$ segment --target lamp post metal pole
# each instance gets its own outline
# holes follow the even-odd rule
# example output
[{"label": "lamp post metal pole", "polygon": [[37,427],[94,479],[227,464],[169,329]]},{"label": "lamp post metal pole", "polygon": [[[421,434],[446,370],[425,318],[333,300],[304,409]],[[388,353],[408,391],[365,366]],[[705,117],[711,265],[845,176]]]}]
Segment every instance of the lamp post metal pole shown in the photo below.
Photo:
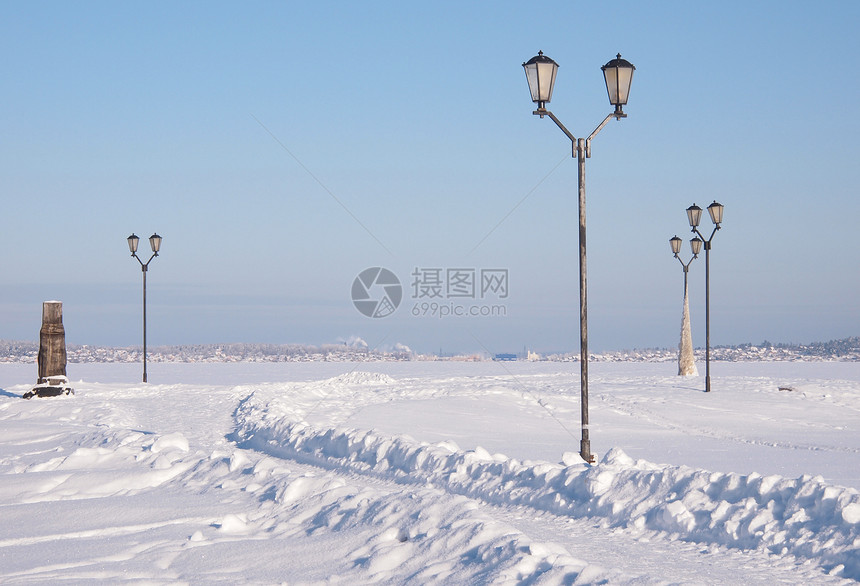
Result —
[{"label": "lamp post metal pole", "polygon": [[147,331],[146,327],[147,323],[146,314],[146,278],[148,270],[148,263],[141,266],[143,277],[143,382],[147,382]]},{"label": "lamp post metal pole", "polygon": [[682,264],[684,277],[684,290],[686,294],[688,286],[688,278],[689,266],[692,261],[694,257],[686,264],[681,261],[679,257],[676,256]]},{"label": "lamp post metal pole", "polygon": [[706,290],[705,294],[706,300],[706,365],[705,388],[705,392],[711,392],[710,361],[710,304],[709,300],[710,296],[710,281],[709,274],[711,242],[715,234],[720,228],[718,223],[713,230],[709,238],[706,241],[697,228],[692,229],[704,242],[706,270],[705,268],[706,284]]},{"label": "lamp post metal pole", "polygon": [[716,232],[720,228],[716,225],[709,239],[705,240],[696,226],[692,231],[696,233],[703,241],[703,245],[705,250],[705,260],[706,266],[705,270],[706,280],[706,290],[705,294],[706,300],[706,364],[705,387],[705,392],[711,392],[710,365],[710,322],[709,299],[709,261],[711,246],[711,240]]},{"label": "lamp post metal pole", "polygon": [[580,452],[582,459],[589,463],[594,459],[591,453],[590,442],[588,392],[588,357],[587,302],[587,266],[586,243],[586,208],[585,175],[585,142],[582,138],[576,142],[576,149],[578,164],[578,201],[579,223],[579,261],[580,273],[579,277],[580,293],[580,343],[581,387],[581,447]]},{"label": "lamp post metal pole", "polygon": [[703,241],[697,236],[690,241],[692,256],[689,261],[685,263],[680,256],[682,241],[678,236],[674,236],[669,242],[674,256],[682,266],[684,275],[683,306],[678,361],[678,374],[682,376],[696,374],[695,360],[689,316],[688,277],[690,265],[698,257]]},{"label": "lamp post metal pole", "polygon": [[572,155],[577,157],[578,179],[579,250],[580,329],[581,413],[581,437],[580,456],[587,462],[594,462],[590,447],[589,418],[589,389],[588,364],[589,360],[587,316],[587,257],[586,214],[585,162],[591,153],[591,141],[605,126],[612,117],[619,118],[627,115],[618,116],[617,112],[610,113],[591,134],[588,138],[576,138],[550,110],[540,108],[532,113],[541,117],[548,115],[572,142]]},{"label": "lamp post metal pole", "polygon": [[721,225],[724,206],[714,201],[707,209],[714,225],[710,237],[706,239],[701,233],[698,228],[702,210],[694,204],[687,211],[688,217],[692,230],[697,236],[703,240],[705,251],[706,273],[706,363],[705,392],[711,392],[710,365],[710,329],[709,292],[710,288],[709,283],[709,261],[711,246],[711,242],[717,231],[721,229]]},{"label": "lamp post metal pole", "polygon": [[591,141],[613,117],[619,119],[627,115],[616,111],[609,114],[587,138],[576,138],[552,112],[542,106],[532,113],[541,117],[549,116],[571,141],[573,154],[577,157],[578,169],[579,250],[580,318],[580,353],[581,387],[581,443],[580,456],[587,462],[594,462],[594,457],[590,450],[589,411],[588,400],[589,394],[588,361],[589,363],[587,316],[587,271],[585,161],[591,154]]},{"label": "lamp post metal pole", "polygon": [[159,253],[162,238],[158,234],[154,233],[149,239],[152,250],[152,255],[145,264],[136,254],[138,249],[139,238],[134,234],[128,237],[128,243],[131,254],[139,263],[141,267],[143,278],[143,294],[142,298],[143,306],[143,373],[142,382],[147,383],[147,320],[146,303],[147,299],[146,292],[146,278],[149,264]]},{"label": "lamp post metal pole", "polygon": [[711,244],[710,239],[704,243],[706,260],[706,367],[705,388],[705,392],[711,392],[710,366],[710,327],[709,290],[709,263]]}]

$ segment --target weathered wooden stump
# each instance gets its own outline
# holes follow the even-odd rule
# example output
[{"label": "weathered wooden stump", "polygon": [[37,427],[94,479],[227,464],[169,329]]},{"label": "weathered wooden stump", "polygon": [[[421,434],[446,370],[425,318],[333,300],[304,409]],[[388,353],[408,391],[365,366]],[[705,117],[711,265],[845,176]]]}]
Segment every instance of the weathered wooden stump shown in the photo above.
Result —
[{"label": "weathered wooden stump", "polygon": [[73,389],[69,386],[66,374],[66,359],[65,332],[62,320],[62,301],[47,301],[43,303],[42,322],[40,333],[40,346],[38,356],[38,376],[37,385],[30,391],[24,394],[23,398],[55,396],[63,394],[74,394]]},{"label": "weathered wooden stump", "polygon": [[65,332],[62,319],[62,301],[47,301],[43,303],[42,322],[40,333],[40,345],[38,357],[38,378],[37,383],[47,382],[48,377],[59,375],[66,376],[66,363]]}]

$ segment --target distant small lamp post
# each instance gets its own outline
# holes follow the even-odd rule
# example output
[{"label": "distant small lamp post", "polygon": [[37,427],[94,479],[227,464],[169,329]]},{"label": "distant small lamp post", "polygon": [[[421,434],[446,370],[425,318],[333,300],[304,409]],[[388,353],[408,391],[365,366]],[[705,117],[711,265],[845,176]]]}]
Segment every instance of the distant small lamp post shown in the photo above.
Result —
[{"label": "distant small lamp post", "polygon": [[681,251],[682,243],[682,239],[675,235],[670,241],[670,246],[673,253],[674,257],[678,259],[682,266],[684,274],[684,289],[687,290],[688,276],[689,265],[696,259],[701,250],[703,242],[698,236],[690,240],[692,255],[691,259],[685,264],[679,255]]},{"label": "distant small lamp post", "polygon": [[689,222],[691,227],[691,231],[704,241],[706,261],[706,365],[705,392],[711,392],[710,375],[710,331],[709,308],[709,255],[711,247],[711,242],[716,232],[721,229],[724,206],[715,201],[707,208],[714,226],[709,238],[706,239],[701,233],[698,228],[701,219],[702,209],[694,204],[686,209]]},{"label": "distant small lamp post", "polygon": [[139,237],[133,233],[127,240],[131,256],[138,260],[142,269],[143,279],[143,383],[147,382],[147,356],[146,303],[146,277],[148,270],[148,266],[153,259],[158,255],[161,245],[162,237],[155,233],[149,238],[152,254],[148,261],[145,264],[137,255],[139,241]]},{"label": "distant small lamp post", "polygon": [[582,434],[580,455],[587,462],[594,462],[590,447],[588,405],[588,364],[586,243],[585,184],[585,160],[591,156],[591,141],[613,117],[619,120],[627,116],[623,111],[622,106],[627,104],[634,66],[622,58],[620,54],[601,68],[604,74],[609,100],[615,108],[587,138],[577,138],[545,107],[551,100],[558,67],[557,63],[539,51],[538,55],[523,64],[532,100],[538,108],[532,113],[541,117],[548,116],[562,131],[571,140],[573,155],[578,161],[580,305],[581,423]]},{"label": "distant small lamp post", "polygon": [[690,241],[692,256],[686,264],[679,256],[683,240],[676,235],[669,240],[674,257],[678,259],[683,268],[684,276],[684,291],[681,336],[679,347],[679,375],[687,376],[697,374],[692,340],[689,310],[688,283],[688,273],[690,264],[696,259],[701,249],[703,242],[699,237],[695,237]]}]

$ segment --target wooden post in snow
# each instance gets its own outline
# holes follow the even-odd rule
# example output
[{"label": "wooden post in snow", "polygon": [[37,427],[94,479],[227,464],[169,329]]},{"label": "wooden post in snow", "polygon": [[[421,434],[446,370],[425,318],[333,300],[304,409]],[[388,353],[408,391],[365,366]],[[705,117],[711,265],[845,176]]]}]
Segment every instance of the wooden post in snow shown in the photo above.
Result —
[{"label": "wooden post in snow", "polygon": [[40,346],[37,360],[38,366],[38,378],[36,387],[22,396],[26,398],[55,396],[65,394],[73,394],[73,389],[69,387],[66,372],[67,359],[65,341],[65,332],[62,320],[62,302],[58,301],[43,301],[42,322],[40,333]]},{"label": "wooden post in snow", "polygon": [[62,319],[62,301],[47,301],[43,303],[42,322],[40,333],[40,345],[38,357],[38,383],[45,383],[51,376],[66,376],[66,359],[65,332]]}]

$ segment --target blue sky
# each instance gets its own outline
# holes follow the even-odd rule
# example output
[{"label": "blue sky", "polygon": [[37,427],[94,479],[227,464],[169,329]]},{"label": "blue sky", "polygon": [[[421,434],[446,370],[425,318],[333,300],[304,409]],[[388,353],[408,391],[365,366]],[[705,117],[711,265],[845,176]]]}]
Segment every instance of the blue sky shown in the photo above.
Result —
[{"label": "blue sky", "polygon": [[[518,2],[249,2],[115,3],[7,2],[0,5],[0,50],[3,54],[0,159],[3,207],[0,216],[0,339],[37,339],[42,300],[62,299],[70,343],[132,345],[141,343],[141,274],[124,241],[132,231],[145,239],[155,230],[165,239],[147,277],[149,345],[216,342],[327,343],[358,336],[373,346],[404,343],[420,351],[578,351],[578,301],[576,167],[567,139],[550,120],[535,118],[521,64],[541,50],[561,64],[550,109],[578,136],[588,135],[611,109],[599,67],[619,53],[637,67],[625,121],[611,121],[594,141],[586,172],[588,208],[589,333],[592,350],[675,346],[679,337],[684,274],[667,246],[670,236],[690,237],[684,208],[719,200],[726,213],[711,254],[711,343],[810,342],[860,334],[860,259],[854,227],[858,214],[858,45],[853,27],[860,18],[858,2],[640,2],[594,3],[562,1],[528,5]],[[415,317],[414,269],[508,269],[508,296],[468,302],[503,305],[506,315],[448,318]],[[351,283],[367,267],[385,267],[399,276],[404,298],[394,315],[366,318],[351,304]],[[704,258],[691,265],[690,288],[694,343],[704,345]]]}]

